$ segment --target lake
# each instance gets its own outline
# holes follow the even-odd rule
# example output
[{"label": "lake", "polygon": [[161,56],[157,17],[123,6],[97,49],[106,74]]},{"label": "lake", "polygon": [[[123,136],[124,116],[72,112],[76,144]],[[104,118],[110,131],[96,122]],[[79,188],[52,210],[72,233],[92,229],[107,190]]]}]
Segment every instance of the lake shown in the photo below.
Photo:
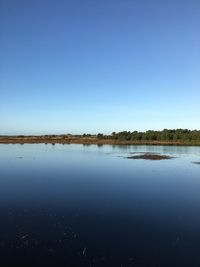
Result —
[{"label": "lake", "polygon": [[[101,146],[93,145],[60,145],[29,144],[25,145],[0,145],[0,252],[1,266],[119,266],[200,266],[200,165],[193,162],[200,162],[200,147],[168,146],[117,146],[105,145]],[[127,159],[133,153],[148,152],[171,156],[172,159],[159,160]]]}]

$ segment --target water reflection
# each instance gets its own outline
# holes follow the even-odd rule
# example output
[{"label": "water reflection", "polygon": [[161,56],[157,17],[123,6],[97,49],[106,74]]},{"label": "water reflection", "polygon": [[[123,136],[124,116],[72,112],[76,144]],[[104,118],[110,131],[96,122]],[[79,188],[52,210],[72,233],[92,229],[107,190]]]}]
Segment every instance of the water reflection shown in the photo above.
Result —
[{"label": "water reflection", "polygon": [[[200,216],[199,212],[200,204],[200,166],[191,162],[199,162],[200,152],[200,147],[150,146],[102,146],[92,145],[88,146],[78,145],[0,145],[0,235],[1,259],[5,266],[27,265],[34,266],[196,266],[200,264],[199,252],[200,236]],[[132,152],[146,152],[172,155],[175,159],[164,161],[127,160],[123,157]]]}]

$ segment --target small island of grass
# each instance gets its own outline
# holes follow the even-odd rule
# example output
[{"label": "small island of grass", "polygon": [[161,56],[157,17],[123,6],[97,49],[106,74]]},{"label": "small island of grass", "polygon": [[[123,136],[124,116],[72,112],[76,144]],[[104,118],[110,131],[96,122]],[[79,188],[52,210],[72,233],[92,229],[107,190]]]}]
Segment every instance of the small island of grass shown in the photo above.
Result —
[{"label": "small island of grass", "polygon": [[145,153],[141,154],[132,156],[125,157],[128,159],[137,159],[152,160],[161,160],[168,159],[172,159],[173,157],[167,155],[163,155],[151,153]]}]

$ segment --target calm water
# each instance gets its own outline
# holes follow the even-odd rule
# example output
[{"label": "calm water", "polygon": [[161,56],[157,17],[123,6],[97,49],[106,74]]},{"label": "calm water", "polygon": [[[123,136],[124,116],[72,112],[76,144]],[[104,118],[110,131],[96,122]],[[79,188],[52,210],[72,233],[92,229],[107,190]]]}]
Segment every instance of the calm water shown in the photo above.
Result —
[{"label": "calm water", "polygon": [[[200,161],[200,147],[138,146],[120,146],[46,145],[0,145],[0,266],[126,266],[200,266],[200,166],[191,162]],[[154,161],[148,160],[132,160],[124,158],[131,152],[153,152],[170,155],[176,157],[169,160]]]}]

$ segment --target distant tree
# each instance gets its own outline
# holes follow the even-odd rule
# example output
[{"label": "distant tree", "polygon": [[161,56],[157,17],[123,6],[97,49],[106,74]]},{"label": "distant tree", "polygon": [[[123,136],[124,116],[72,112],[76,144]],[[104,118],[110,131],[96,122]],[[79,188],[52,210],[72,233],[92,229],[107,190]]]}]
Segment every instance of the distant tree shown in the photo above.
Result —
[{"label": "distant tree", "polygon": [[98,133],[97,136],[98,139],[101,139],[105,136],[101,133]]},{"label": "distant tree", "polygon": [[117,139],[117,137],[116,132],[112,132],[111,138],[112,137],[113,139]]}]

